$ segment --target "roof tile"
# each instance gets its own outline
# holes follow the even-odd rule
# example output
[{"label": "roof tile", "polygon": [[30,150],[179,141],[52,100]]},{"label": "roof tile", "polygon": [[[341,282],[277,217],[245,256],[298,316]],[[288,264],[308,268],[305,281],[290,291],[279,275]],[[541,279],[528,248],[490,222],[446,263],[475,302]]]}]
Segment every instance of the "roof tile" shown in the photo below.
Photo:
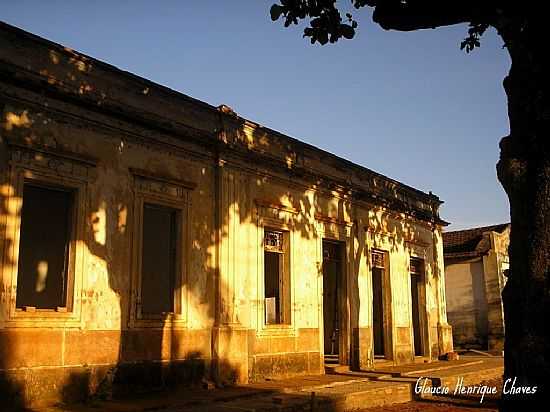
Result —
[{"label": "roof tile", "polygon": [[501,233],[509,226],[509,223],[481,227],[463,230],[446,232],[443,233],[444,256],[448,258],[453,257],[466,257],[479,255],[477,248],[479,243],[483,237],[483,233],[493,231]]}]

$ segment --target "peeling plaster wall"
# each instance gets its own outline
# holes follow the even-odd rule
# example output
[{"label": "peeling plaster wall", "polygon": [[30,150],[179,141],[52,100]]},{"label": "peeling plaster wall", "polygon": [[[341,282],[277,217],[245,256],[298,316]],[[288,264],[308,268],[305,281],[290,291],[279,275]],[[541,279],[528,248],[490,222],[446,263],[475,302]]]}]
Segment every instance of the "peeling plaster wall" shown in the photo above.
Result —
[{"label": "peeling plaster wall", "polygon": [[449,265],[446,268],[447,310],[447,315],[450,323],[453,327],[454,342],[456,346],[464,347],[470,345],[481,347],[483,344],[483,338],[480,334],[484,329],[486,333],[486,326],[480,324],[482,318],[486,318],[486,314],[487,306],[482,304],[482,299],[483,295],[479,290],[480,283],[479,280],[483,278],[483,265],[481,259],[477,259],[476,261]]},{"label": "peeling plaster wall", "polygon": [[[11,374],[25,389],[25,398],[31,401],[51,398],[46,388],[60,387],[68,394],[76,387],[96,391],[116,364],[117,378],[124,384],[134,381],[136,373],[126,371],[124,366],[147,361],[168,361],[185,364],[189,380],[197,379],[211,358],[211,328],[214,321],[214,299],[212,242],[213,222],[213,168],[211,163],[174,154],[160,144],[147,145],[83,122],[69,122],[46,109],[31,110],[14,103],[4,105],[4,112],[28,117],[29,127],[10,127],[8,121],[3,124],[2,143],[4,150],[16,144],[50,153],[66,153],[96,159],[93,179],[85,183],[80,193],[85,202],[77,208],[83,231],[76,241],[81,253],[75,265],[74,307],[70,319],[51,319],[50,313],[25,313],[9,307],[15,296],[13,283],[16,266],[8,263],[13,254],[4,248],[2,277],[5,290],[0,338],[3,350],[0,368]],[[136,185],[130,169],[146,169],[152,175],[169,176],[175,180],[193,181],[197,187],[190,192],[189,205],[206,205],[202,208],[188,207],[189,214],[184,224],[191,240],[186,245],[186,277],[181,287],[183,312],[187,317],[185,327],[168,328],[160,323],[151,328],[130,327],[137,297],[132,272],[137,263],[133,258],[134,238],[138,229],[135,224],[135,197]],[[52,160],[42,171],[34,160],[23,160],[20,165],[28,175],[41,180],[43,175],[63,183],[65,177],[56,171]],[[140,384],[154,386],[163,385],[165,371],[150,369],[144,371],[146,378]],[[3,214],[6,229],[18,225],[20,210],[12,208]],[[3,193],[13,192],[14,178],[3,173],[2,178]],[[26,379],[33,375],[44,380],[44,389],[39,391]],[[2,203],[14,204],[18,197],[2,195]],[[16,242],[10,238],[11,231],[7,229],[3,239],[13,247]],[[60,367],[46,373],[43,366]],[[38,157],[42,152],[31,152]]]},{"label": "peeling plaster wall", "polygon": [[475,347],[485,349],[495,353],[502,353],[504,341],[504,320],[501,294],[506,280],[504,272],[509,266],[508,249],[510,228],[506,228],[502,233],[492,232],[485,233],[480,243],[486,245],[487,252],[476,258],[448,261],[445,268],[447,298],[447,307],[449,322],[453,328],[453,336],[455,345],[462,347]]}]

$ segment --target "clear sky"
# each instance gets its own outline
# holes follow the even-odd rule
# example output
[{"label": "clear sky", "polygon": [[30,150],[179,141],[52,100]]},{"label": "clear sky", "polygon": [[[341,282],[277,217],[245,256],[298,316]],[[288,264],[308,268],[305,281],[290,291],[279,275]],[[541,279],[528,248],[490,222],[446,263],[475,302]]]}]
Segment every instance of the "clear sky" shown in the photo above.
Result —
[{"label": "clear sky", "polygon": [[499,156],[498,142],[509,130],[502,80],[508,71],[510,60],[500,38],[492,30],[483,37],[481,48],[467,55],[458,47],[467,30],[464,26],[404,33],[383,30],[373,23],[369,8],[353,12],[360,25],[355,39],[334,45],[314,46],[301,37],[302,28],[285,29],[280,22],[273,23],[269,16],[270,0],[154,1],[150,0],[44,1],[17,0],[0,11],[1,20],[109,63],[214,105],[227,104],[242,116],[324,149],[424,191],[432,191],[443,200],[442,217],[452,223],[449,230],[509,221],[508,200],[496,177],[495,165]]}]

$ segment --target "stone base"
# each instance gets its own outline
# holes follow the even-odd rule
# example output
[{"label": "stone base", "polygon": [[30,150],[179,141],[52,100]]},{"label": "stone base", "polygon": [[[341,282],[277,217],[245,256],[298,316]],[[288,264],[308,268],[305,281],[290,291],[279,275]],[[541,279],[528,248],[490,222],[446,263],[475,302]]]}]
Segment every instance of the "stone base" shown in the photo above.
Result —
[{"label": "stone base", "polygon": [[448,353],[453,352],[453,342],[452,327],[448,324],[437,324],[438,336],[438,340],[439,354],[433,354],[437,356],[442,355]]},{"label": "stone base", "polygon": [[323,367],[321,356],[319,352],[293,352],[295,353],[255,355],[250,358],[250,373],[249,378],[250,382],[256,382],[264,380],[267,378],[287,378],[300,375],[313,374],[319,374]]},{"label": "stone base", "polygon": [[351,363],[351,370],[366,370],[373,367],[374,363],[372,348],[372,332],[370,327],[359,327],[353,329],[353,340],[352,338],[353,349]]},{"label": "stone base", "polygon": [[248,383],[248,330],[239,325],[224,325],[213,329],[214,350],[213,357],[213,378],[217,383],[222,385],[241,384]]},{"label": "stone base", "polygon": [[111,365],[44,368],[29,368],[5,371],[0,372],[0,411],[4,408],[20,409],[25,407],[45,405],[58,402],[70,403],[83,401],[91,398],[107,399],[130,393],[145,392],[157,389],[163,389],[200,384],[209,374],[209,361],[205,359],[190,359],[181,361],[163,362],[146,362]]}]

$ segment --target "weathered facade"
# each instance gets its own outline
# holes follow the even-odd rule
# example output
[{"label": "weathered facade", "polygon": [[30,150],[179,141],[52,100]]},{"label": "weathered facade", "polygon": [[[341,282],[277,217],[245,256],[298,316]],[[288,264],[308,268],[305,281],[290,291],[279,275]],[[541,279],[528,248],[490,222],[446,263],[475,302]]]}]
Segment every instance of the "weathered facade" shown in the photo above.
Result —
[{"label": "weathered facade", "polygon": [[412,362],[417,355],[431,360],[452,350],[451,330],[446,317],[443,261],[442,222],[438,214],[440,200],[314,147],[239,117],[225,105],[217,108],[12,27],[0,25],[1,180],[0,375],[0,390],[16,393],[22,402],[53,398],[72,398],[93,392],[194,382],[206,377],[221,382],[238,382],[324,372],[324,354],[331,353],[353,368],[369,368],[379,358],[399,363]]},{"label": "weathered facade", "polygon": [[445,274],[448,320],[452,327],[454,343],[456,347],[485,349],[497,353],[502,353],[504,345],[504,320],[501,294],[506,281],[505,274],[509,267],[508,249],[510,234],[510,224],[497,225],[443,233],[444,245]]}]

